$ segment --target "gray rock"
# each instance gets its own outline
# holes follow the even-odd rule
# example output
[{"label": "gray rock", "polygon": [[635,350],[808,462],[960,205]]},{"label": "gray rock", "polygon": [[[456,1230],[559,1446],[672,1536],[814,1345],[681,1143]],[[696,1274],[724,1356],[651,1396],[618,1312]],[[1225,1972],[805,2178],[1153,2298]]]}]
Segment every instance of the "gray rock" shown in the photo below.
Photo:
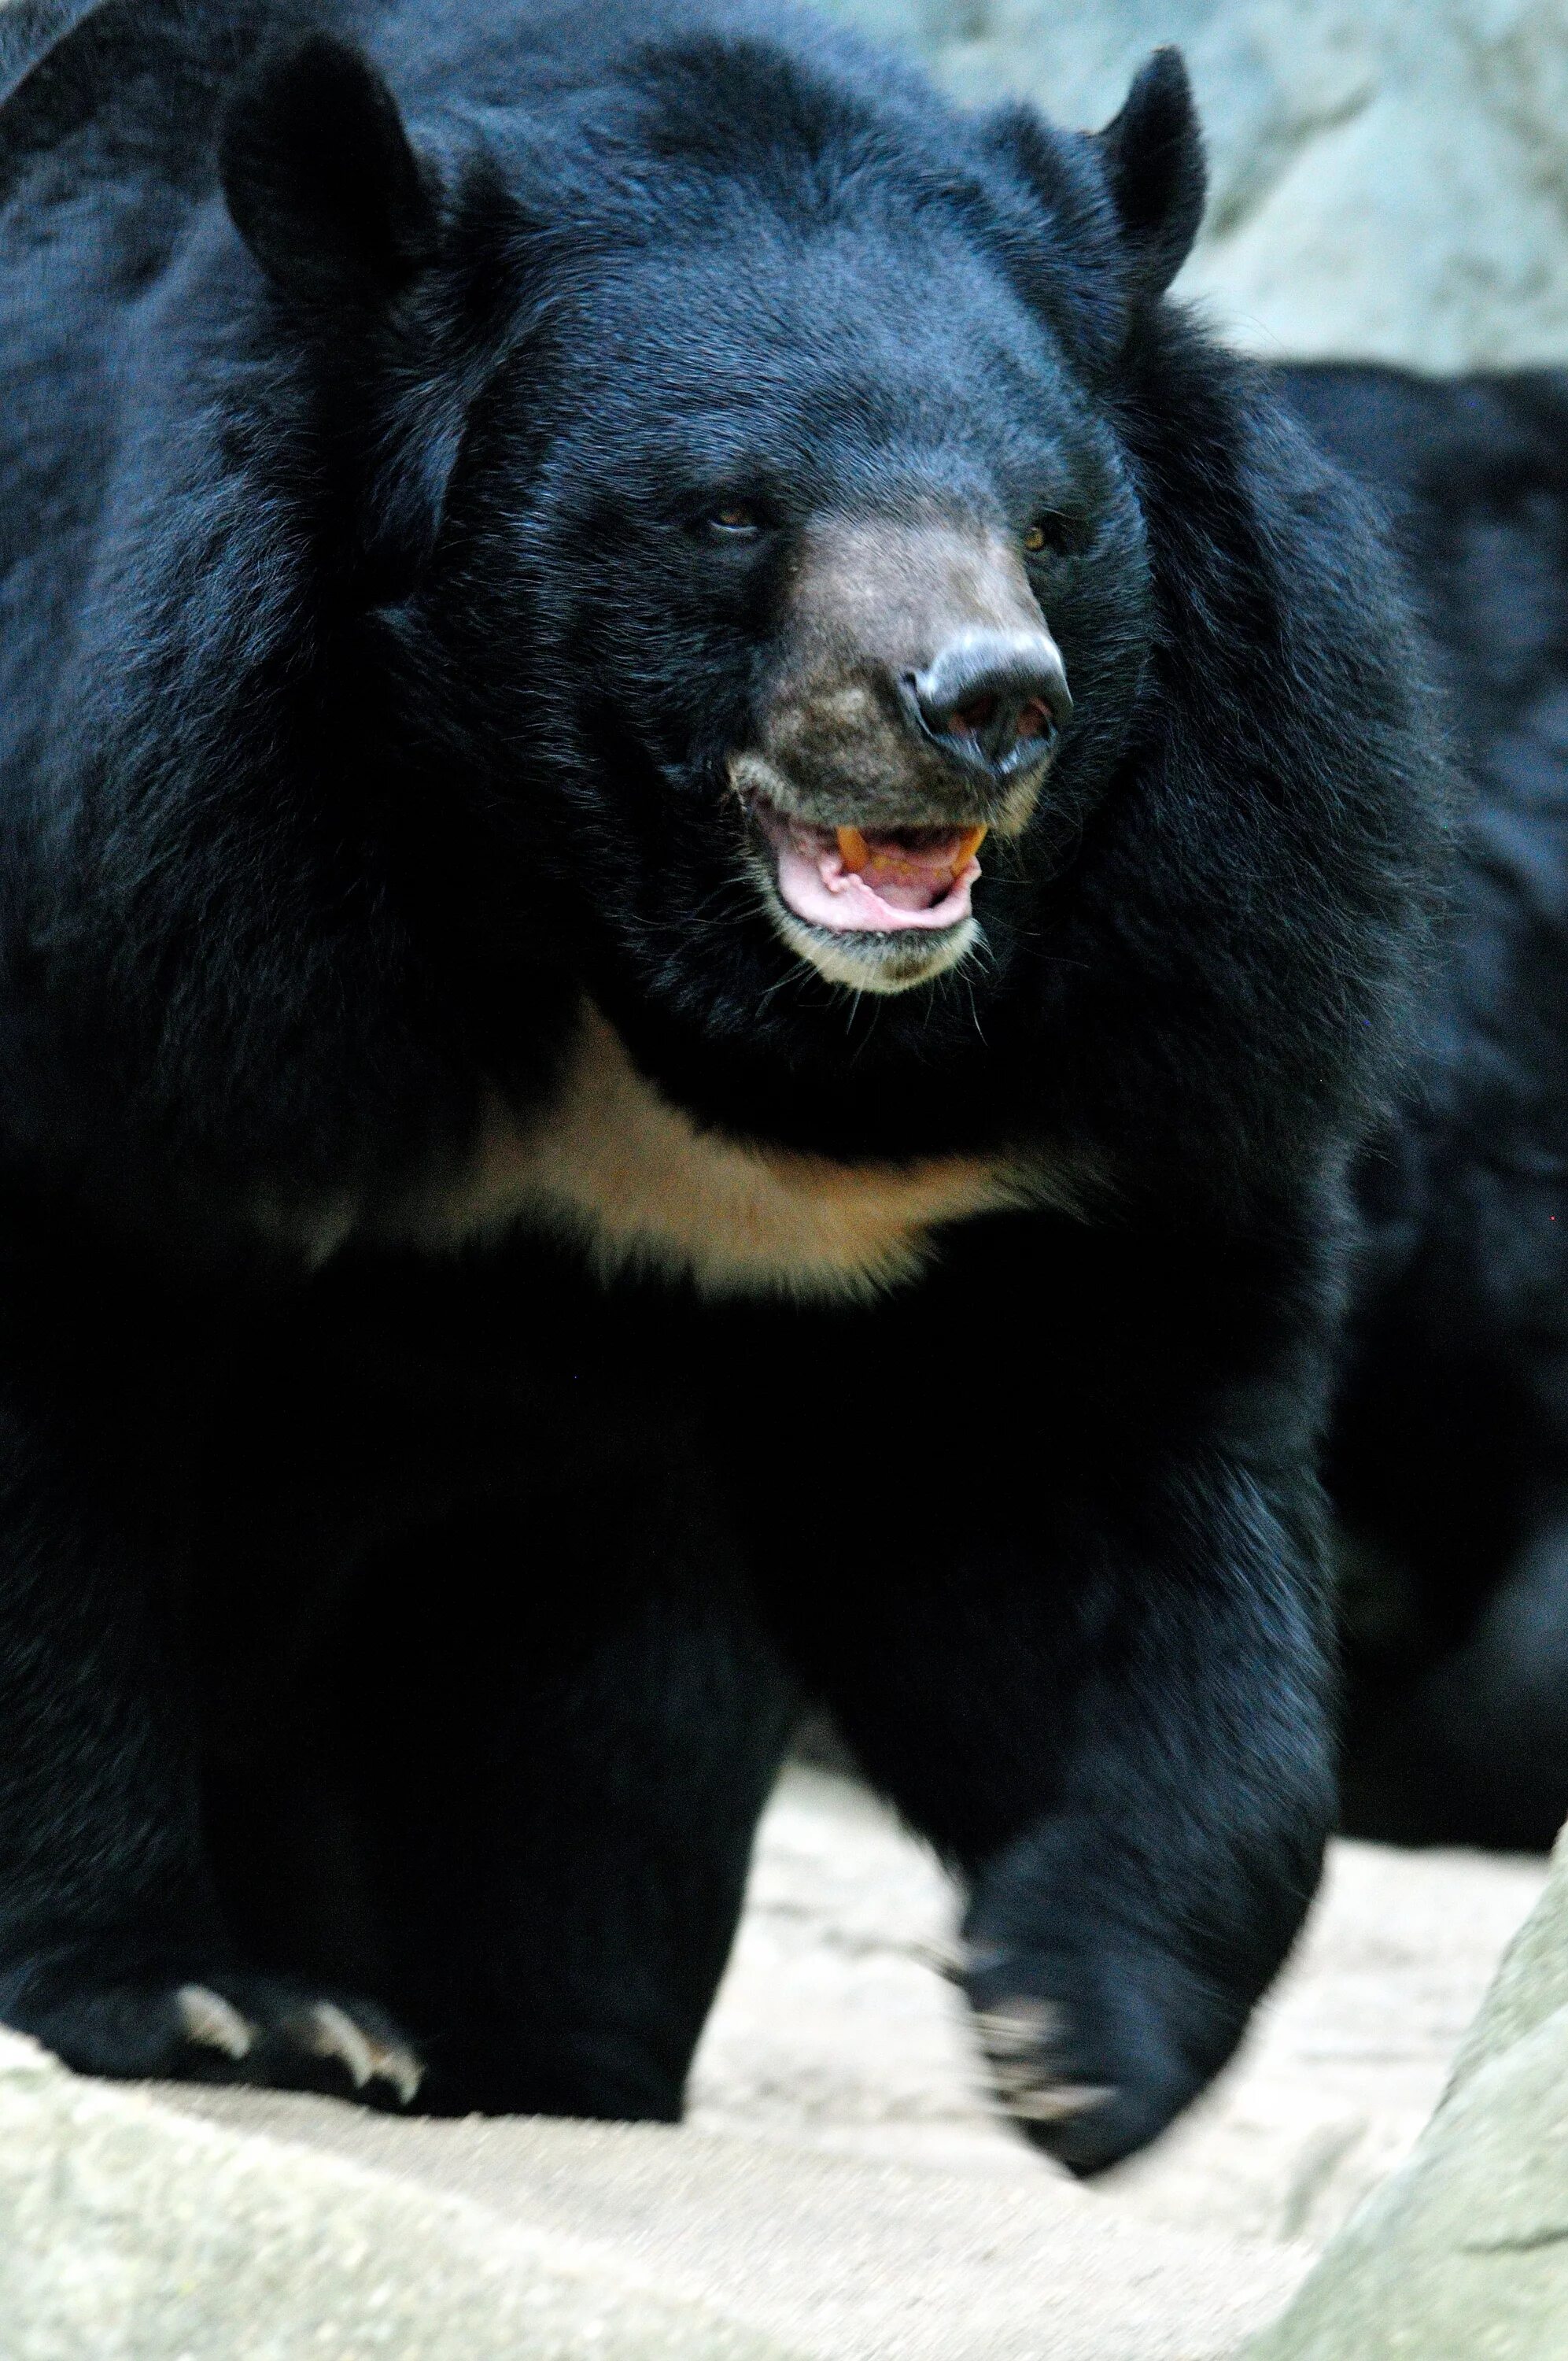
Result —
[{"label": "gray rock", "polygon": [[590,2248],[554,2235],[505,2224],[477,2205],[263,2136],[181,2117],[132,2091],[75,2080],[20,2037],[0,2033],[0,2350],[5,2361],[785,2361],[781,2347],[639,2281]]},{"label": "gray rock", "polygon": [[1281,2322],[1249,2348],[1249,2361],[1558,2361],[1568,2347],[1568,1843],[1560,1839],[1546,1892],[1504,1960],[1490,1995],[1460,2053],[1448,2091],[1409,2160],[1376,2191],[1330,2246]]},{"label": "gray rock", "polygon": [[1179,42],[1192,70],[1211,146],[1214,192],[1206,233],[1180,283],[1236,342],[1278,356],[1372,357],[1434,369],[1568,360],[1568,14],[1558,0],[827,0],[832,13],[922,58],[946,87],[973,104],[1022,94],[1069,124],[1098,126],[1116,109],[1133,67],[1158,42]]},{"label": "gray rock", "polygon": [[934,1861],[868,1795],[838,1778],[795,1770],[764,1817],[740,1938],[700,2053],[685,2127],[514,2121],[419,2122],[275,2092],[166,2088],[159,2103],[307,2144],[590,2246],[825,2361],[1229,2361],[1284,2308],[1321,2244],[1419,2136],[1502,1951],[1541,1891],[1535,1863],[1339,1844],[1311,1929],[1237,2064],[1192,2118],[1146,2158],[1088,2191],[1066,2183],[1000,2122],[982,2096],[961,2005],[931,1962],[951,1932],[956,1899]]},{"label": "gray rock", "polygon": [[[1414,2139],[1499,1953],[1541,1888],[1534,1864],[1340,1846],[1314,1926],[1241,2060],[1191,2121],[1146,2161],[1090,2192],[1069,2185],[1001,2125],[981,2098],[958,1999],[929,1961],[950,1930],[956,1901],[936,1865],[869,1797],[839,1779],[795,1771],[766,1814],[742,1936],[698,2062],[692,2122],[685,2128],[519,2120],[421,2121],[280,2092],[182,2086],[139,2090],[73,2081],[29,2045],[0,2035],[0,2361],[758,2361],[780,2349],[833,2361],[1228,2361],[1287,2304],[1324,2235]],[[1534,2027],[1540,1994],[1508,2003],[1510,2033]]]}]

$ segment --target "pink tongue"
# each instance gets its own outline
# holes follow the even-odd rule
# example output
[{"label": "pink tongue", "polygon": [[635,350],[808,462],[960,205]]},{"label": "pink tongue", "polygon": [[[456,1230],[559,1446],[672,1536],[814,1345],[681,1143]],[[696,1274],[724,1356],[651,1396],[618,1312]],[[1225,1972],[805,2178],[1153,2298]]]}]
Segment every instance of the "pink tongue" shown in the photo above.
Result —
[{"label": "pink tongue", "polygon": [[779,891],[787,906],[810,923],[835,931],[885,931],[953,927],[970,914],[970,888],[981,873],[979,862],[971,859],[956,875],[939,851],[927,856],[900,849],[883,853],[876,851],[860,873],[847,871],[835,843],[822,832],[768,827],[777,852]]},{"label": "pink tongue", "polygon": [[927,856],[901,850],[885,855],[874,851],[863,868],[856,873],[866,888],[894,908],[916,912],[927,909],[946,897],[955,881],[951,854],[944,858],[940,851]]}]

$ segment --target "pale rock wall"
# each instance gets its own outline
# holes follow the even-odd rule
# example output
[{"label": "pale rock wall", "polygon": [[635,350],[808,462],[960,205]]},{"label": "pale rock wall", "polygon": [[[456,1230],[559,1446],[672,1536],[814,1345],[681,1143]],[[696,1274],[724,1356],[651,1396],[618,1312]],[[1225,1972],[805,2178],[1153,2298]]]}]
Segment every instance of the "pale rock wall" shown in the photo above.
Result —
[{"label": "pale rock wall", "polygon": [[1205,236],[1178,286],[1204,303],[1231,341],[1278,357],[1370,357],[1432,370],[1568,361],[1568,0],[826,0],[830,13],[922,60],[945,87],[968,104],[1023,95],[1065,124],[1093,127],[1114,113],[1134,68],[1158,43],[1180,45],[1192,71],[1210,143],[1213,189]]}]

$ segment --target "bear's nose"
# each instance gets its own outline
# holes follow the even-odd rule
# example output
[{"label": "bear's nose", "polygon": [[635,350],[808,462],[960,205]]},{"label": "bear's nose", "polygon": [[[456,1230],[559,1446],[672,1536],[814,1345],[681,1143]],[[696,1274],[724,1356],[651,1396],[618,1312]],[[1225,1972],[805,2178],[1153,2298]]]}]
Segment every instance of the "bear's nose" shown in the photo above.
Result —
[{"label": "bear's nose", "polygon": [[976,631],[961,633],[943,647],[925,670],[905,674],[902,682],[906,709],[926,738],[970,768],[980,766],[994,774],[1013,774],[1043,759],[1071,712],[1071,702],[1060,653],[1048,632]]}]

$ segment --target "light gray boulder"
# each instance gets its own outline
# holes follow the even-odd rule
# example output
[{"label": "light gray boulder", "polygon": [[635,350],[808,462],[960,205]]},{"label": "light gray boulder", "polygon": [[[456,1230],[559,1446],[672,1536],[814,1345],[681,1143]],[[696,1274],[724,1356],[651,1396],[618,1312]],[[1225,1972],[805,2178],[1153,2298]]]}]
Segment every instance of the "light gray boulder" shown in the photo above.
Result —
[{"label": "light gray boulder", "polygon": [[1281,2322],[1248,2348],[1249,2361],[1560,2361],[1568,2349],[1568,1840],[1560,1839],[1546,1892],[1510,1949],[1474,2028],[1462,2048],[1448,2090],[1414,2153],[1367,2201],[1328,2248]]},{"label": "light gray boulder", "polygon": [[1178,291],[1204,301],[1231,340],[1278,356],[1372,357],[1435,370],[1568,360],[1568,13],[1561,0],[827,0],[830,12],[920,57],[948,88],[970,103],[1022,94],[1065,123],[1096,126],[1116,110],[1131,71],[1156,43],[1177,41],[1188,55],[1208,134],[1214,182],[1207,230]]},{"label": "light gray boulder", "polygon": [[479,2206],[276,2140],[175,2114],[137,2092],[71,2078],[29,2041],[0,2032],[0,2354],[5,2361],[786,2361],[780,2346],[641,2282],[591,2248],[546,2232],[503,2224]]}]

